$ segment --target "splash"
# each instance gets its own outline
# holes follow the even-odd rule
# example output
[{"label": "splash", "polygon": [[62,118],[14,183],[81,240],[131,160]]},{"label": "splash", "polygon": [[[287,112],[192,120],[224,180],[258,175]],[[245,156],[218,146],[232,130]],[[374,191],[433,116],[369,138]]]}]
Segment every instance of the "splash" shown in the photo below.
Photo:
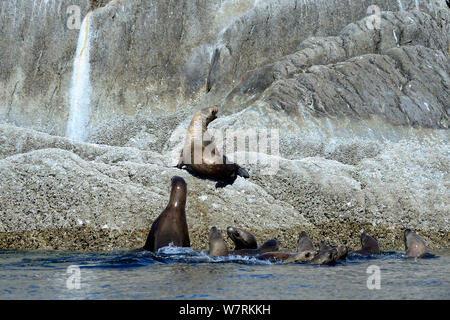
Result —
[{"label": "splash", "polygon": [[81,26],[78,40],[76,53],[73,64],[73,70],[72,81],[70,91],[70,107],[68,123],[67,122],[66,136],[71,139],[79,141],[84,141],[87,135],[87,128],[90,112],[90,96],[91,90],[89,76],[90,72],[89,55],[90,44],[89,41],[89,23],[90,11],[84,19]]}]

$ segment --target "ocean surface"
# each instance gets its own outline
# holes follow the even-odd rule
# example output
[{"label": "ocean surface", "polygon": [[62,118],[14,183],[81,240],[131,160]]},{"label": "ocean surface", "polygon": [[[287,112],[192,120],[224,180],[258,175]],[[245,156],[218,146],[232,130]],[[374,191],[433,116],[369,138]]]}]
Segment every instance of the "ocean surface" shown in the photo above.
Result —
[{"label": "ocean surface", "polygon": [[124,251],[109,253],[92,253],[0,251],[0,299],[265,299],[446,299],[450,299],[450,250],[434,252],[423,259],[411,259],[398,252],[385,252],[380,255],[365,257],[350,255],[347,260],[331,265],[283,264],[278,261],[265,261],[252,257],[231,256],[227,257],[211,257],[187,248],[165,247],[157,253]]}]

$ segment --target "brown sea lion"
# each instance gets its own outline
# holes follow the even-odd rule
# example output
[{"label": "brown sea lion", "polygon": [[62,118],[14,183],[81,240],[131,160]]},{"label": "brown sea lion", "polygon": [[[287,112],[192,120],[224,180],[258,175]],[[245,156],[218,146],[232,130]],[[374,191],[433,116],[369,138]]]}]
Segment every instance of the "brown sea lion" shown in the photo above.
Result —
[{"label": "brown sea lion", "polygon": [[167,206],[164,210],[153,223],[149,233],[145,244],[143,248],[146,250],[155,252],[162,247],[167,246],[171,243],[176,246],[183,247],[190,247],[190,242],[185,212],[187,185],[183,178],[176,176],[174,176],[171,181],[171,192],[169,202]]},{"label": "brown sea lion", "polygon": [[416,233],[410,230],[411,229],[406,229],[404,232],[403,237],[405,246],[406,254],[409,256],[414,257],[418,257],[418,258],[422,257],[427,253],[427,249],[425,243],[421,237]]},{"label": "brown sea lion", "polygon": [[229,254],[228,248],[223,238],[221,233],[216,227],[212,227],[209,236],[209,255],[212,256],[225,256]]},{"label": "brown sea lion", "polygon": [[351,252],[353,253],[357,253],[362,255],[379,254],[380,254],[380,249],[377,240],[363,232],[361,235],[360,239],[361,241],[362,249],[355,251]]},{"label": "brown sea lion", "polygon": [[313,259],[309,260],[308,263],[311,264],[328,264],[336,261],[338,253],[336,249],[334,248],[333,248],[328,250],[322,251],[316,254]]},{"label": "brown sea lion", "polygon": [[322,241],[321,243],[320,241],[319,247],[319,251],[326,251],[334,248],[332,247],[334,246],[332,246],[328,243],[324,241]]},{"label": "brown sea lion", "polygon": [[347,257],[348,253],[348,247],[343,245],[335,246],[329,244],[329,243],[322,241],[319,246],[319,252],[326,251],[333,249],[336,249],[337,253],[336,256],[336,260],[343,260]]},{"label": "brown sea lion", "polygon": [[259,259],[275,259],[284,261],[296,254],[287,252],[283,252],[277,251],[279,252],[267,252],[262,254],[257,257]]},{"label": "brown sea lion", "polygon": [[250,249],[257,249],[258,247],[256,239],[250,232],[237,228],[229,226],[227,230],[228,237],[232,240],[235,245],[235,250]]},{"label": "brown sea lion", "polygon": [[245,178],[249,178],[248,172],[236,164],[230,161],[224,156],[221,155],[213,143],[210,139],[207,129],[208,124],[214,120],[218,111],[218,107],[209,107],[198,111],[193,117],[188,128],[185,142],[177,167],[181,169],[184,165],[192,173],[201,177],[219,181],[232,183],[238,175]]},{"label": "brown sea lion", "polygon": [[303,231],[299,234],[298,243],[298,252],[312,251],[316,251],[316,249],[311,239],[308,234],[304,231]]},{"label": "brown sea lion", "polygon": [[234,250],[230,252],[230,254],[237,255],[258,255],[269,252],[274,252],[279,250],[279,244],[277,239],[270,239],[264,243],[259,247],[256,249],[246,249]]},{"label": "brown sea lion", "polygon": [[305,262],[312,260],[318,253],[317,251],[301,251],[303,252],[294,253],[292,254],[284,260],[284,263]]}]

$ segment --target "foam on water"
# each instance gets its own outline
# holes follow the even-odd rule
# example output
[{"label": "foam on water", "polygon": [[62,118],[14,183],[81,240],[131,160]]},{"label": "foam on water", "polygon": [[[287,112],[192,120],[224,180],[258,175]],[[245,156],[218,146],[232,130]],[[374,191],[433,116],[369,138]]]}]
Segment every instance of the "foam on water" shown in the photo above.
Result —
[{"label": "foam on water", "polygon": [[71,139],[79,141],[84,141],[87,135],[87,128],[90,112],[90,99],[91,89],[89,76],[90,72],[89,54],[90,46],[89,36],[90,32],[89,27],[89,21],[90,13],[88,13],[84,19],[81,26],[78,40],[76,54],[74,59],[72,81],[70,91],[70,108],[69,117],[66,130],[66,136]]}]

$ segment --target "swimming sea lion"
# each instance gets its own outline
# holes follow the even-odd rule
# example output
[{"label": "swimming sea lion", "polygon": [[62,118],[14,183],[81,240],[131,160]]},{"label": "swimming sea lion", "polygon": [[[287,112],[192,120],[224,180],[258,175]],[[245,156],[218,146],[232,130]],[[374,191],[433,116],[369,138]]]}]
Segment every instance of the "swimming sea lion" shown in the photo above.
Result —
[{"label": "swimming sea lion", "polygon": [[407,228],[404,232],[403,239],[404,239],[406,254],[409,256],[413,257],[417,257],[419,258],[424,256],[427,252],[426,246],[424,241],[423,240],[418,234],[414,232]]},{"label": "swimming sea lion", "polygon": [[284,261],[293,256],[294,254],[287,252],[267,252],[262,254],[257,257],[259,259],[275,259]]},{"label": "swimming sea lion", "polygon": [[232,240],[235,245],[235,250],[248,249],[257,249],[258,247],[256,239],[250,232],[237,228],[236,228],[229,226],[227,230],[228,237]]},{"label": "swimming sea lion", "polygon": [[337,246],[330,245],[329,243],[322,241],[319,246],[319,252],[326,251],[333,249],[336,249],[337,253],[336,254],[336,260],[342,260],[346,258],[348,254],[348,247],[343,245]]},{"label": "swimming sea lion", "polygon": [[224,156],[219,153],[212,141],[208,141],[207,127],[210,122],[217,118],[218,107],[209,107],[201,110],[196,113],[192,119],[188,128],[184,147],[181,153],[177,167],[181,169],[185,165],[190,172],[204,178],[208,178],[218,181],[233,183],[238,175],[245,178],[249,178],[248,172],[235,163],[231,162]]},{"label": "swimming sea lion", "polygon": [[324,241],[321,241],[319,245],[319,251],[324,251],[328,250],[333,249],[333,246],[332,246],[328,243]]},{"label": "swimming sea lion", "polygon": [[183,178],[176,176],[174,176],[171,181],[171,192],[169,202],[167,206],[164,210],[153,223],[143,249],[155,252],[162,247],[167,246],[171,243],[176,246],[183,247],[190,247],[190,242],[185,212],[187,185]]},{"label": "swimming sea lion", "polygon": [[361,241],[362,249],[355,251],[353,251],[353,253],[357,253],[362,255],[379,254],[380,254],[380,249],[377,240],[363,232],[361,235],[360,239]]},{"label": "swimming sea lion", "polygon": [[333,248],[328,250],[322,251],[315,255],[313,259],[312,259],[307,263],[312,264],[328,264],[336,261],[338,252],[335,248]]},{"label": "swimming sea lion", "polygon": [[229,252],[226,244],[223,238],[221,233],[216,227],[212,227],[209,236],[209,255],[212,256],[225,256],[229,254]]},{"label": "swimming sea lion", "polygon": [[317,250],[316,249],[311,239],[308,234],[304,231],[303,231],[299,234],[298,243],[298,252],[313,251]]},{"label": "swimming sea lion", "polygon": [[264,243],[259,247],[255,249],[244,249],[234,250],[230,252],[230,254],[237,255],[257,255],[265,253],[270,252],[278,251],[279,248],[279,244],[277,239],[270,239]]}]

